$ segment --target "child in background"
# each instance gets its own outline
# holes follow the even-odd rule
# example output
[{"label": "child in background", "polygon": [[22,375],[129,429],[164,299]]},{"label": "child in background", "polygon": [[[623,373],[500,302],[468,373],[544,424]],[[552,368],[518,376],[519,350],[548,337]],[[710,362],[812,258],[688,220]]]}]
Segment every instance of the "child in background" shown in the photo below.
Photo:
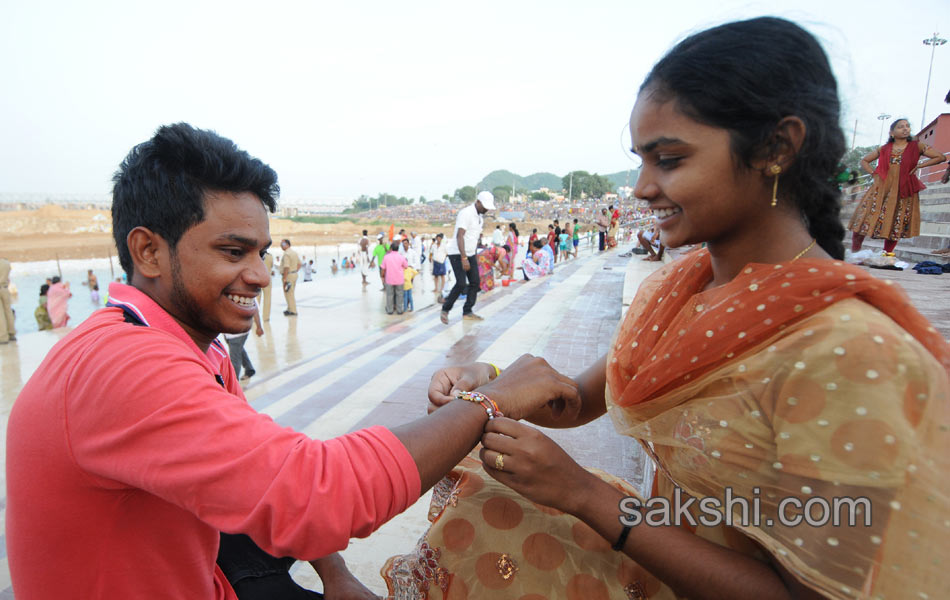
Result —
[{"label": "child in background", "polygon": [[47,300],[47,293],[49,289],[49,284],[43,284],[40,289],[39,304],[34,313],[40,331],[53,329],[51,320],[46,306]]},{"label": "child in background", "polygon": [[410,266],[407,266],[404,270],[404,282],[403,286],[404,294],[404,305],[403,310],[414,311],[414,305],[412,293],[414,277],[418,274],[417,270]]},{"label": "child in background", "polygon": [[100,301],[100,295],[99,288],[98,284],[94,284],[90,292],[90,298],[94,305],[98,305]]},{"label": "child in background", "polygon": [[570,238],[570,234],[567,233],[566,229],[562,229],[558,236],[559,240],[559,253],[563,261],[569,257]]}]

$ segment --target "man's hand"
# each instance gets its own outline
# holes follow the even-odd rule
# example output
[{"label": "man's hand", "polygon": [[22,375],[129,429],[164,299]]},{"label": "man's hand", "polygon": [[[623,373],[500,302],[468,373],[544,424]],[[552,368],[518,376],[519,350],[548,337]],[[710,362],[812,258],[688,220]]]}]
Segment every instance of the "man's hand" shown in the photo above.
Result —
[{"label": "man's hand", "polygon": [[333,554],[310,563],[317,572],[323,583],[325,600],[379,600],[379,597],[367,588],[351,574],[340,554]]},{"label": "man's hand", "polygon": [[470,269],[470,265],[467,257],[463,255],[461,258],[461,264],[464,271],[469,271]]},{"label": "man's hand", "polygon": [[441,406],[454,399],[456,391],[471,391],[489,382],[495,373],[494,367],[487,363],[473,363],[469,365],[448,367],[436,372],[431,378],[428,390],[428,397],[430,401],[428,412],[431,413]]},{"label": "man's hand", "polygon": [[264,335],[264,331],[262,327],[258,324],[256,327],[256,331],[255,332],[258,337],[260,337]]},{"label": "man's hand", "polygon": [[476,390],[493,399],[506,417],[517,420],[531,414],[546,404],[550,406],[552,416],[556,419],[563,416],[568,419],[575,419],[581,410],[582,402],[578,385],[574,380],[557,372],[542,358],[525,354],[504,370],[501,375]]}]

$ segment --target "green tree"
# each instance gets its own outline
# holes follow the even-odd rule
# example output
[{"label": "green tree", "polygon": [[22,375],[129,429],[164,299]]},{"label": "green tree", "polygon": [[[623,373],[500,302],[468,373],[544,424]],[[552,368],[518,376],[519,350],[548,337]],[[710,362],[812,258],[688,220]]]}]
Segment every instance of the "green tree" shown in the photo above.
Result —
[{"label": "green tree", "polygon": [[428,202],[425,196],[420,195],[418,202],[421,204],[425,204]]},{"label": "green tree", "polygon": [[591,175],[585,171],[573,171],[562,177],[562,182],[563,190],[569,194],[569,200],[581,197],[584,183]]},{"label": "green tree", "polygon": [[492,193],[497,203],[498,202],[506,202],[510,199],[511,191],[510,187],[498,186],[493,189]]},{"label": "green tree", "polygon": [[550,201],[550,196],[546,193],[542,191],[536,191],[531,193],[530,199],[540,201]]},{"label": "green tree", "polygon": [[570,199],[574,199],[587,196],[592,197],[599,198],[612,191],[614,186],[607,177],[597,174],[591,174],[585,171],[574,171],[562,178],[562,183],[565,191],[569,193]]},{"label": "green tree", "polygon": [[455,189],[454,197],[456,200],[467,204],[475,201],[477,194],[476,188],[472,186],[465,186],[456,190]]},{"label": "green tree", "polygon": [[861,176],[864,172],[861,168],[860,161],[864,156],[878,148],[878,146],[862,146],[860,147],[856,147],[850,150],[842,157],[841,162],[848,170],[856,170]]},{"label": "green tree", "polygon": [[613,186],[609,180],[605,177],[595,173],[586,179],[584,192],[589,196],[595,198],[601,198],[613,190]]}]

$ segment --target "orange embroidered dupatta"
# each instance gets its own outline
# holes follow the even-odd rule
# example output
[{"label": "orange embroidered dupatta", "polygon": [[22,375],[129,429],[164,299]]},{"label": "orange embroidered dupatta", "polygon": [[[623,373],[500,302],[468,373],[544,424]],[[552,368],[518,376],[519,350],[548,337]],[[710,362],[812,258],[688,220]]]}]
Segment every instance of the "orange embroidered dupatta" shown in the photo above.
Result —
[{"label": "orange embroidered dupatta", "polygon": [[[945,597],[950,589],[950,487],[947,475],[950,470],[950,351],[945,341],[913,307],[900,288],[874,278],[861,268],[830,260],[804,260],[776,265],[749,264],[730,284],[702,292],[712,275],[709,253],[701,249],[664,268],[644,282],[612,345],[607,368],[607,407],[619,431],[643,441],[659,467],[660,495],[668,495],[676,485],[695,498],[723,498],[727,493],[761,502],[761,521],[740,520],[732,525],[760,544],[800,580],[832,597]],[[854,515],[858,523],[791,523],[782,520],[782,500],[835,502],[843,498],[867,499],[866,512]],[[697,535],[740,549],[741,541],[732,544],[727,526],[697,529]],[[721,515],[736,516],[734,507],[717,509]]]}]

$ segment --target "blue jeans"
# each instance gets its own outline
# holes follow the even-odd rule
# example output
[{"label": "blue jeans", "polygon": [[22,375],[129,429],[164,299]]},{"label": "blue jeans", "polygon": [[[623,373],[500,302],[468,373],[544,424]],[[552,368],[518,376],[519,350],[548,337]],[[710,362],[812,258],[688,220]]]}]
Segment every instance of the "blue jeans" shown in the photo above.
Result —
[{"label": "blue jeans", "polygon": [[404,311],[409,310],[414,310],[414,305],[412,293],[412,289],[405,289],[403,294],[404,300]]}]

